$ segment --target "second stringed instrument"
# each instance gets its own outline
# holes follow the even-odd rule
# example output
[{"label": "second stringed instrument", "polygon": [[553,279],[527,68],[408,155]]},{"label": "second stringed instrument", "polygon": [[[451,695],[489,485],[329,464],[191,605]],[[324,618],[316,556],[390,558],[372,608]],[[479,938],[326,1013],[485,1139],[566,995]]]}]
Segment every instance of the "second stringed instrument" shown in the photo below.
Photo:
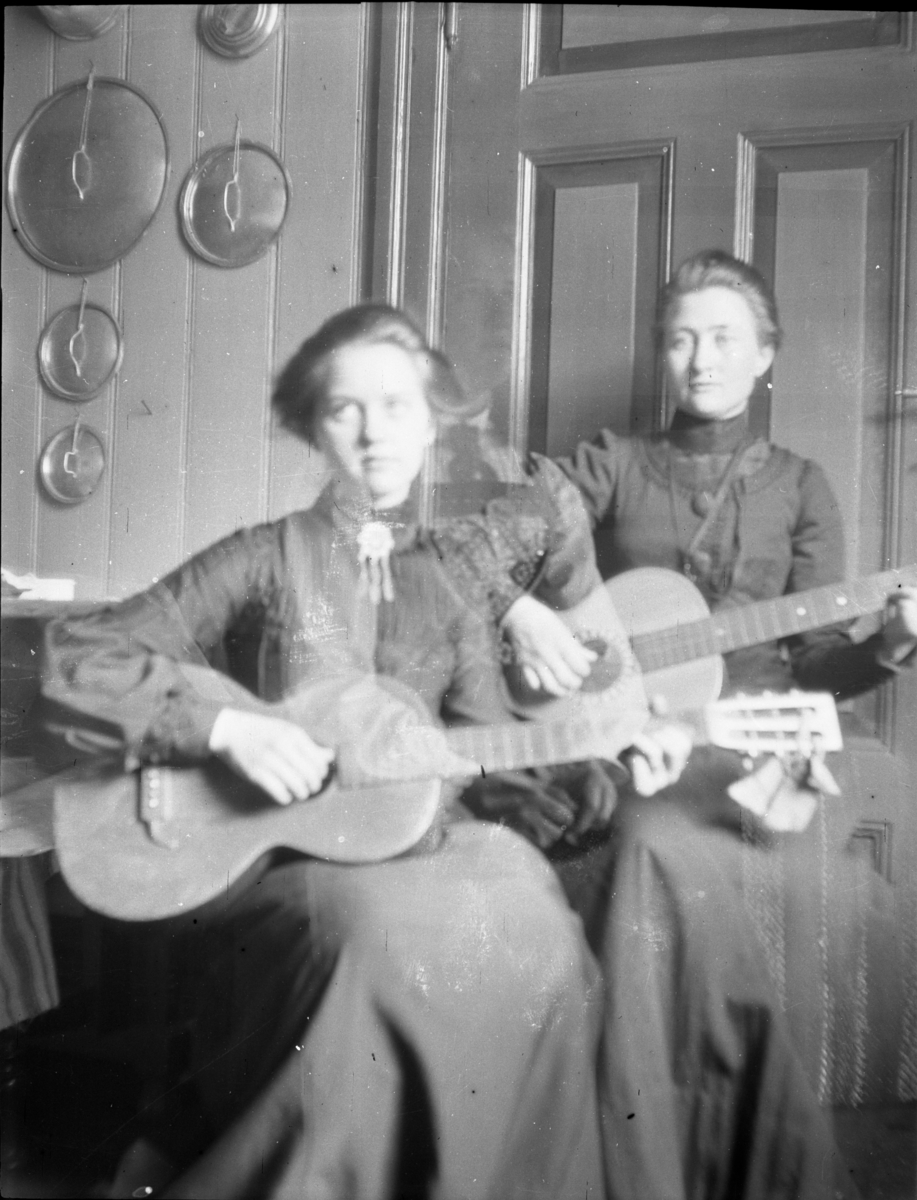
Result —
[{"label": "second stringed instrument", "polygon": [[[614,652],[614,639],[620,628],[607,625],[604,606],[595,602],[602,593],[610,598],[644,678],[647,695],[662,697],[671,711],[695,707],[719,696],[724,678],[722,654],[875,613],[883,608],[889,596],[901,587],[917,585],[917,565],[909,565],[852,581],[711,612],[700,590],[684,576],[667,568],[647,567],[627,571],[607,581],[580,604],[559,614],[571,630],[589,644],[593,639],[608,645],[611,661],[593,669],[603,687],[614,674],[621,657]],[[543,719],[553,718],[563,703],[527,688],[518,676],[512,682],[513,691],[528,715]]]}]

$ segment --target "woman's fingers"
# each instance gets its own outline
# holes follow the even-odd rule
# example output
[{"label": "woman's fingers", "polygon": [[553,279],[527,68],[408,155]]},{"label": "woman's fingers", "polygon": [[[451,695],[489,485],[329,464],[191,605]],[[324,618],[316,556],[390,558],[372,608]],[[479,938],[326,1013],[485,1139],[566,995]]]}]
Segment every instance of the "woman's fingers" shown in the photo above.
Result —
[{"label": "woman's fingers", "polygon": [[224,709],[219,714],[211,732],[209,749],[240,775],[259,786],[278,803],[287,804],[295,800],[304,800],[320,790],[333,760],[333,751],[316,743],[299,727],[281,718],[233,709]]},{"label": "woman's fingers", "polygon": [[582,677],[571,671],[561,663],[551,665],[545,662],[540,662],[536,665],[528,665],[523,668],[523,674],[529,686],[536,690],[541,690],[558,697],[562,697],[578,690],[582,683]]},{"label": "woman's fingers", "polygon": [[649,796],[677,781],[685,767],[692,747],[691,735],[682,727],[675,725],[663,725],[652,731],[643,733],[634,739],[629,762],[634,788],[640,795]]},{"label": "woman's fingers", "polygon": [[511,606],[504,619],[503,628],[513,648],[515,657],[529,686],[559,696],[565,695],[577,690],[589,673],[597,654],[576,639],[558,615],[534,598],[526,595],[521,597]]}]

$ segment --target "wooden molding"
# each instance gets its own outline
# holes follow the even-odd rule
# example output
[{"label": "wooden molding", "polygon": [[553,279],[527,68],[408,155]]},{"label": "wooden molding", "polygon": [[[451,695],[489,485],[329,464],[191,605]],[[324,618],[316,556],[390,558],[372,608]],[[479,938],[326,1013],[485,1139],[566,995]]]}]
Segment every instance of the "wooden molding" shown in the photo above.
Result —
[{"label": "wooden molding", "polygon": [[860,819],[849,837],[852,846],[859,842],[867,847],[873,868],[889,883],[893,883],[892,862],[892,833],[893,827],[890,821],[871,819]]},{"label": "wooden molding", "polygon": [[427,337],[433,345],[441,346],[443,338],[443,310],[447,244],[447,213],[449,142],[449,102],[452,50],[458,35],[458,16],[455,4],[443,4],[441,35],[438,39],[436,55],[432,158],[426,329]]},{"label": "wooden molding", "polygon": [[515,279],[508,435],[510,444],[520,455],[527,449],[529,430],[529,389],[531,369],[532,309],[532,286],[534,251],[536,163],[532,157],[520,152],[517,176],[517,193],[514,279]]},{"label": "wooden molding", "polygon": [[542,8],[539,74],[544,75],[565,75],[774,55],[827,52],[851,49],[909,49],[912,43],[913,14],[897,11],[875,12],[872,16],[803,25],[788,24],[782,28],[747,29],[562,48],[563,5],[545,4]]},{"label": "wooden molding", "polygon": [[391,168],[391,196],[388,226],[388,272],[386,298],[393,306],[402,306],[404,293],[404,258],[405,214],[407,195],[406,183],[410,138],[409,120],[412,71],[413,27],[414,7],[413,3],[400,3],[398,7]]},{"label": "wooden molding", "polygon": [[[509,424],[510,443],[521,453],[534,441],[537,446],[544,434],[545,409],[533,403],[533,388],[543,372],[535,360],[536,352],[547,354],[543,342],[534,343],[537,327],[539,340],[551,322],[548,315],[535,309],[550,303],[550,273],[545,278],[543,261],[536,296],[535,286],[539,254],[542,259],[553,234],[543,223],[552,224],[539,209],[544,200],[543,189],[552,187],[551,177],[579,167],[644,159],[658,160],[660,167],[658,239],[653,256],[659,269],[652,286],[654,304],[656,291],[668,278],[671,263],[675,142],[673,138],[630,142],[605,141],[574,147],[555,147],[521,152],[519,159],[516,212],[514,313]],[[647,426],[658,427],[664,422],[665,402],[658,378],[654,390],[653,412],[644,414]]]},{"label": "wooden molding", "polygon": [[543,5],[535,3],[525,3],[524,8],[523,39],[521,61],[522,72],[521,77],[521,86],[523,90],[535,81],[539,74],[539,60],[541,48],[542,14]]}]

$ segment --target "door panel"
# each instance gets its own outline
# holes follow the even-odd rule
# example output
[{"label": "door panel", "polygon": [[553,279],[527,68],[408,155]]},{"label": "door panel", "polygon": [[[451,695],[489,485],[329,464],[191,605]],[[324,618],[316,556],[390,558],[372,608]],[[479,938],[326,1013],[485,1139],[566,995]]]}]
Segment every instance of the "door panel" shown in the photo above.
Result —
[{"label": "door panel", "polygon": [[[412,48],[416,62],[437,60],[444,74],[442,159],[425,186],[442,192],[442,254],[434,303],[445,348],[515,445],[562,453],[603,424],[620,431],[658,427],[666,416],[651,348],[654,293],[675,262],[704,247],[720,246],[756,263],[775,282],[788,339],[771,377],[762,381],[752,403],[756,428],[821,463],[829,473],[846,521],[851,575],[917,559],[917,437],[912,396],[917,386],[913,270],[908,274],[907,231],[917,219],[912,173],[917,74],[909,14],[594,6],[442,5],[442,26]],[[750,882],[772,969],[811,1077],[823,1099],[838,1102],[917,1097],[917,738],[917,682],[912,671],[846,711],[847,748],[839,767],[845,798],[819,814],[818,850],[749,864]],[[780,873],[791,870],[812,883],[806,912],[791,911]],[[407,124],[411,156],[428,154],[421,126]],[[406,228],[428,200],[408,194],[404,207]],[[833,852],[847,846],[849,869],[835,870]]]},{"label": "door panel", "polygon": [[652,331],[656,294],[667,267],[671,146],[664,144],[656,149],[593,151],[569,162],[533,162],[535,201],[532,262],[531,374],[528,389],[528,447],[559,455],[604,424],[621,433],[649,430],[658,424],[659,381]]}]

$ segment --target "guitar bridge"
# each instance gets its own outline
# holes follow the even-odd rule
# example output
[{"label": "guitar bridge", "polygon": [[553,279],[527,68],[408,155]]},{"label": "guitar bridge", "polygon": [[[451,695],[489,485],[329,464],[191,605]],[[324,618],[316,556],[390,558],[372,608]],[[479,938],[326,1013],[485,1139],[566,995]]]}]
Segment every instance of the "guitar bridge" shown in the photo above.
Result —
[{"label": "guitar bridge", "polygon": [[173,850],[178,848],[179,842],[171,834],[170,825],[173,813],[173,800],[168,771],[160,767],[143,767],[139,773],[138,798],[138,815],[151,841],[166,849]]}]

